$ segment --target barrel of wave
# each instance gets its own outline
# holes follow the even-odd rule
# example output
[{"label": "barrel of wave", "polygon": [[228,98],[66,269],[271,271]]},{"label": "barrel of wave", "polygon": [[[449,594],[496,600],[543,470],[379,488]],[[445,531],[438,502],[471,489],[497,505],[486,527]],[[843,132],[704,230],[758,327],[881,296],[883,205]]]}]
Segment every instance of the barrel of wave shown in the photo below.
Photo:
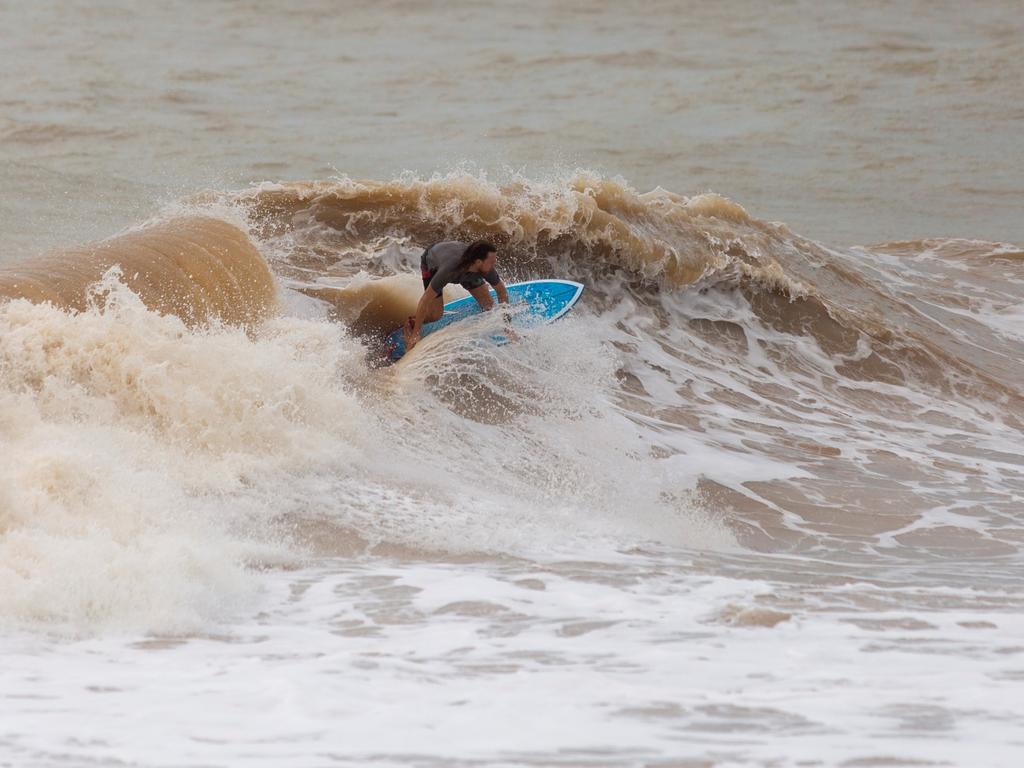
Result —
[{"label": "barrel of wave", "polygon": [[252,324],[274,313],[277,308],[275,284],[267,264],[245,232],[234,225],[212,217],[196,215],[165,220],[95,243],[53,252],[29,260],[0,267],[0,298],[23,298],[36,302],[50,302],[65,309],[82,310],[87,307],[89,287],[98,281],[110,267],[119,266],[123,280],[151,310],[164,314],[174,314],[193,326],[216,320],[232,324]]}]

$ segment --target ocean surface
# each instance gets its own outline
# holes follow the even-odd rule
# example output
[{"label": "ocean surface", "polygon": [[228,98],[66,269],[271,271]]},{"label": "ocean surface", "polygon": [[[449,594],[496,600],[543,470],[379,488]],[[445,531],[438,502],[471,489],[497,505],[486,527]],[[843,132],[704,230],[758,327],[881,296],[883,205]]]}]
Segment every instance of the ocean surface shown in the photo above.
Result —
[{"label": "ocean surface", "polygon": [[[286,3],[270,0],[152,5],[114,2],[0,3],[0,720],[0,767],[507,766],[710,768],[787,766],[1013,768],[1024,764],[1024,15],[1019,2],[840,2]],[[574,312],[504,348],[482,343],[502,322],[489,315],[432,334],[396,366],[381,365],[381,339],[416,306],[421,249],[441,238],[493,239],[506,281],[559,277],[587,285]]]}]

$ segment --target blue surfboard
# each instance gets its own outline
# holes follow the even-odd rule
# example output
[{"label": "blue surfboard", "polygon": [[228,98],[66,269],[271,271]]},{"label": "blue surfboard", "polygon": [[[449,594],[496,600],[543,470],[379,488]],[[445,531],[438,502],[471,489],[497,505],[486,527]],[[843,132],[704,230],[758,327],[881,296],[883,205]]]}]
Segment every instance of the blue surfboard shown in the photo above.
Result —
[{"label": "blue surfboard", "polygon": [[[526,308],[512,314],[512,327],[522,329],[552,322],[566,314],[578,301],[583,291],[583,285],[573,281],[552,279],[528,281],[507,286],[510,304],[524,304]],[[438,321],[425,324],[421,334],[422,338],[455,322],[482,313],[475,298],[468,296],[444,305],[444,314]],[[396,361],[405,354],[403,331],[400,327],[388,336],[386,347],[389,359]],[[503,337],[495,337],[496,343],[504,343]],[[496,296],[492,288],[491,293],[497,305]]]}]

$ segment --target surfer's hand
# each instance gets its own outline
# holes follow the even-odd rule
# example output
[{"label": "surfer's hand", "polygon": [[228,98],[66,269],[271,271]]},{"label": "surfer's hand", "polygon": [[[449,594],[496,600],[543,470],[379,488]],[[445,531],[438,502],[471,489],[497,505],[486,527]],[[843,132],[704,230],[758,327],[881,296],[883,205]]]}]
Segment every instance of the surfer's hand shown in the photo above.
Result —
[{"label": "surfer's hand", "polygon": [[512,327],[512,312],[508,310],[507,302],[505,307],[502,311],[505,328],[505,337],[510,342],[518,342],[520,339]]}]

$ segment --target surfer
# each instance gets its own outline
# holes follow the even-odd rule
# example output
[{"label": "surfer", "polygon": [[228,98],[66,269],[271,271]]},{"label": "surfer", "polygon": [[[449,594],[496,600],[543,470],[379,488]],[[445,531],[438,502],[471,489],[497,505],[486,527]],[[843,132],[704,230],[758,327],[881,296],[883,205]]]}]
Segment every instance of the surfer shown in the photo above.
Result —
[{"label": "surfer", "polygon": [[424,292],[418,303],[415,316],[409,317],[403,329],[406,352],[420,340],[423,324],[439,320],[443,314],[443,289],[447,284],[458,283],[474,297],[483,311],[492,309],[493,302],[488,285],[493,286],[500,303],[509,304],[508,292],[496,269],[497,249],[491,242],[479,240],[468,244],[460,241],[446,241],[435,243],[426,249],[421,258],[421,276],[423,280]]}]

